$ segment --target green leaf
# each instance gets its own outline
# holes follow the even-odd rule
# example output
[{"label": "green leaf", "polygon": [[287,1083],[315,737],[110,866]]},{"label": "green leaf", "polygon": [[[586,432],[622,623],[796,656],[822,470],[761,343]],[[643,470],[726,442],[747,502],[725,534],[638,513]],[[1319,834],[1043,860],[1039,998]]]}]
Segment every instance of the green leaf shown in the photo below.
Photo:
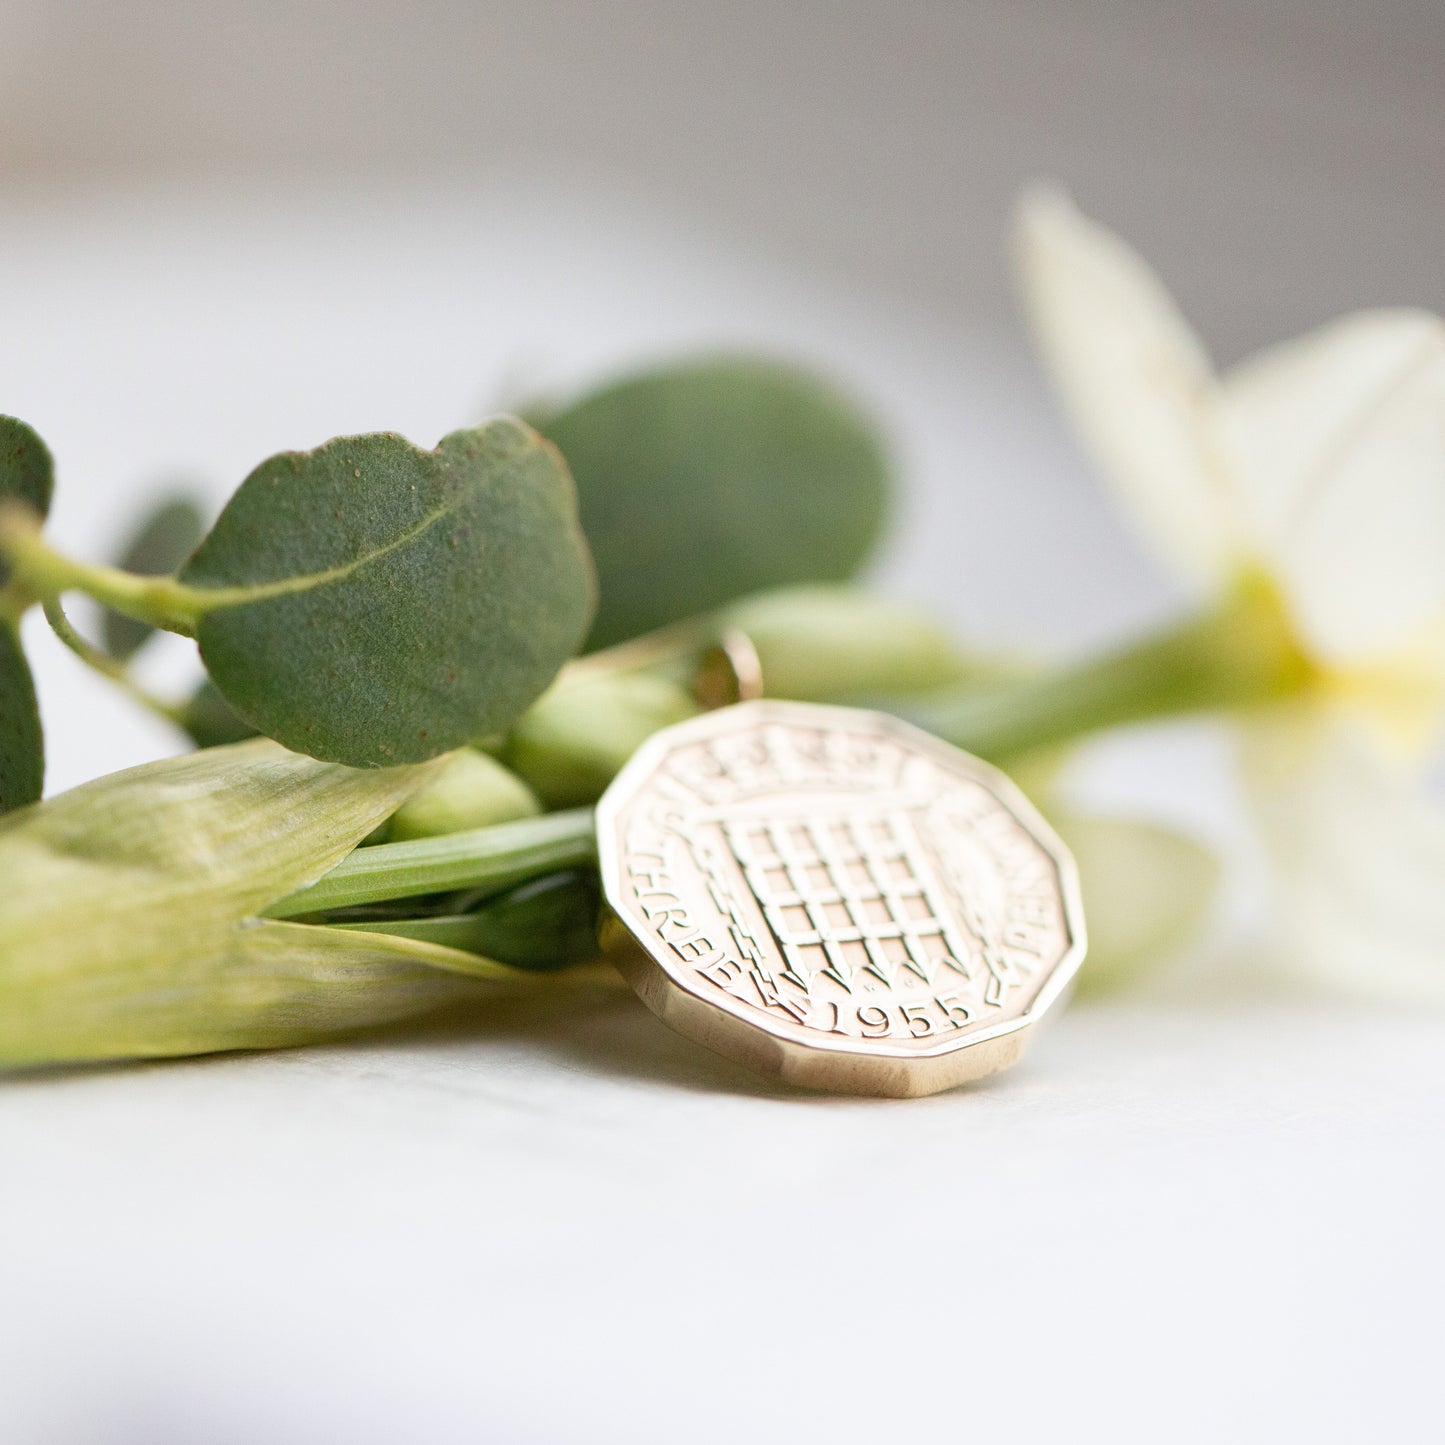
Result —
[{"label": "green leaf", "polygon": [[537,424],[560,447],[576,479],[582,522],[597,564],[601,603],[588,646],[603,647],[714,608],[747,593],[790,583],[842,581],[852,576],[872,550],[886,523],[890,490],[888,462],[871,422],[833,388],[805,371],[758,359],[724,358],[658,369],[596,391]]},{"label": "green leaf", "polygon": [[[0,415],[0,502],[17,501],[24,503],[43,519],[48,514],[53,491],[53,463],[48,448],[32,428],[12,416]],[[11,571],[9,563],[0,558],[0,586],[7,581]]]},{"label": "green leaf", "polygon": [[[117,559],[117,565],[130,572],[146,575],[166,575],[178,570],[205,533],[203,516],[197,505],[188,497],[173,497],[158,505],[141,524]],[[106,648],[112,656],[121,659],[130,658],[155,629],[148,623],[113,612],[105,614],[103,635]]]},{"label": "green leaf", "polygon": [[[5,598],[0,613],[0,814],[39,799],[42,790],[44,767],[43,734],[32,676],[18,634],[19,615],[32,599],[29,593]],[[43,519],[48,512],[53,492],[53,463],[48,448],[31,427],[13,417],[0,415],[0,507],[11,502],[22,503]],[[11,579],[11,565],[0,556],[0,589]]]},{"label": "green leaf", "polygon": [[261,731],[313,757],[361,766],[424,760],[509,725],[542,690],[587,635],[595,588],[570,477],[556,450],[519,422],[505,419],[451,435],[429,453],[390,433],[337,439],[310,453],[284,454],[267,461],[248,477],[179,576],[200,616],[195,629],[207,669],[231,709]]},{"label": "green leaf", "polygon": [[22,649],[16,625],[9,619],[0,619],[0,814],[38,799],[42,790],[44,767],[43,735],[31,673]]},{"label": "green leaf", "polygon": [[431,943],[257,920],[262,906],[322,875],[435,771],[432,767],[355,770],[294,755],[259,738],[113,774],[0,821],[0,1066],[172,1054],[294,1043],[415,1013],[480,990],[486,980],[518,981],[504,966]]}]

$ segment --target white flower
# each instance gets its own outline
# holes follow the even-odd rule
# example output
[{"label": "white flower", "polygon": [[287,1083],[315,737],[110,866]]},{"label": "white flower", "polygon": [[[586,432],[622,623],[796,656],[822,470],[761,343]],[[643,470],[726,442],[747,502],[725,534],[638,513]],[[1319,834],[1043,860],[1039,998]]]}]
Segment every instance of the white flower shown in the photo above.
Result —
[{"label": "white flower", "polygon": [[1306,668],[1296,694],[1244,716],[1244,774],[1302,961],[1313,970],[1382,996],[1445,998],[1445,813],[1427,799],[1422,782],[1438,752],[1445,715],[1445,322],[1417,310],[1358,312],[1219,374],[1156,276],[1127,245],[1054,193],[1037,193],[1021,206],[1017,243],[1023,287],[1044,356],[1093,461],[1152,552],[1197,593],[1221,600],[1249,580],[1272,589]]}]

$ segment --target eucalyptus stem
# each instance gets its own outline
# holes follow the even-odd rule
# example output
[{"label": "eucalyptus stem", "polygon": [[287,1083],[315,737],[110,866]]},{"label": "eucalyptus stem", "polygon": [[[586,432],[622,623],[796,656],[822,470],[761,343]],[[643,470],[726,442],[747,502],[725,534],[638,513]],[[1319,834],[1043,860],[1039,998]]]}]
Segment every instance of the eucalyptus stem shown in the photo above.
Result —
[{"label": "eucalyptus stem", "polygon": [[11,505],[0,509],[0,552],[10,563],[15,577],[36,599],[49,600],[71,590],[81,591],[113,610],[134,619],[190,636],[209,605],[205,590],[187,586],[170,577],[144,577],[116,568],[76,561],[54,550],[44,541],[38,519],[27,507]]},{"label": "eucalyptus stem", "polygon": [[1172,716],[1252,707],[1298,693],[1313,679],[1313,667],[1300,651],[1279,598],[1268,583],[1246,578],[1221,606],[1170,630],[1084,664],[1009,683],[957,690],[890,704],[899,714],[960,746],[1003,765],[1037,749],[1069,743],[1105,729]]},{"label": "eucalyptus stem", "polygon": [[0,586],[0,622],[18,626],[21,618],[38,599],[31,588],[19,579],[11,578]]},{"label": "eucalyptus stem", "polygon": [[170,703],[146,690],[137,683],[126,666],[90,643],[77,632],[64,611],[58,598],[50,598],[42,604],[45,617],[58,639],[88,666],[122,689],[132,699],[163,719],[179,727],[186,727],[187,710],[184,705]]},{"label": "eucalyptus stem", "polygon": [[544,873],[593,863],[596,849],[592,810],[581,808],[448,835],[357,849],[317,882],[266,907],[264,916],[282,920],[336,909],[459,889],[501,890]]}]

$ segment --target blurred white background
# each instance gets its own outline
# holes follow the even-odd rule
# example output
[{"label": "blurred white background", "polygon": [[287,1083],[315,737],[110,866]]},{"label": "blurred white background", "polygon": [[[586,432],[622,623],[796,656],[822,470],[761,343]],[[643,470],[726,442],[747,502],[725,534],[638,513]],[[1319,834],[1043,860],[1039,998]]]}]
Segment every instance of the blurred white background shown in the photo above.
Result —
[{"label": "blurred white background", "polygon": [[[1445,15],[1435,0],[1160,3],[554,3],[78,3],[0,0],[0,407],[34,423],[58,456],[57,536],[97,556],[145,499],[181,477],[219,503],[261,457],[347,431],[399,428],[421,443],[531,390],[574,386],[622,363],[720,344],[782,349],[836,371],[879,408],[909,486],[883,575],[986,642],[1084,645],[1154,619],[1174,604],[1094,493],[1029,359],[1002,246],[1012,195],[1034,175],[1055,176],[1153,258],[1225,361],[1361,303],[1445,304]],[[1206,993],[1071,1013],[1016,1080],[911,1107],[781,1098],[675,1041],[629,1003],[599,1002],[563,1022],[517,1013],[487,1030],[13,1084],[0,1097],[0,1439],[50,1441],[863,1439],[888,1433],[1173,1440],[1423,1438],[1438,1413],[1425,1392],[1428,1289],[1439,1284],[1441,1033],[1427,1023],[1256,1001],[1242,1017]],[[53,790],[179,745],[36,635]],[[1208,741],[1186,736],[1109,772],[1109,786],[1228,834]],[[177,682],[190,664],[180,644],[148,659],[158,682]]]},{"label": "blurred white background", "polygon": [[[61,471],[56,531],[76,549],[108,547],[142,500],[179,477],[204,487],[217,505],[260,458],[346,431],[400,428],[421,442],[537,388],[582,385],[616,364],[719,343],[777,348],[833,368],[876,406],[894,436],[909,485],[886,573],[894,587],[935,600],[981,641],[1092,642],[1154,615],[1169,599],[1094,494],[1034,370],[1010,294],[1003,242],[1011,199],[1029,177],[1054,176],[1155,259],[1224,361],[1363,303],[1445,304],[1439,240],[1445,221],[1445,27],[1436,4],[984,4],[422,4],[44,5],[0,0],[0,392],[51,441]],[[107,742],[64,696],[100,694],[41,638],[54,789],[174,745],[112,698]]]}]

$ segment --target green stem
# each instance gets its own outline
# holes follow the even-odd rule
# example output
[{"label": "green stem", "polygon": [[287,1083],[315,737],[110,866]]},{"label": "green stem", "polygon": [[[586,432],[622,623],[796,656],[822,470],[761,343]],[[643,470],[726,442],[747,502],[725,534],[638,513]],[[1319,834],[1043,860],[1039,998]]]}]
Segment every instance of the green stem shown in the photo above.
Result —
[{"label": "green stem", "polygon": [[371,920],[331,920],[328,926],[393,935],[436,944],[484,956],[516,968],[549,971],[597,957],[597,890],[595,882],[581,869],[543,876],[498,895],[476,910],[423,917]]},{"label": "green stem", "polygon": [[134,700],[163,719],[183,729],[186,725],[187,709],[182,705],[172,704],[148,692],[137,683],[126,666],[86,641],[73,627],[56,597],[43,602],[44,614],[52,629],[61,642],[87,665],[118,686]]},{"label": "green stem", "polygon": [[144,577],[115,568],[79,562],[58,553],[44,541],[37,518],[25,508],[9,507],[0,510],[0,552],[11,564],[16,582],[38,600],[54,599],[67,590],[80,590],[114,611],[166,630],[193,637],[197,624],[214,603],[205,590],[184,585],[169,577]]},{"label": "green stem", "polygon": [[25,612],[39,600],[32,589],[20,579],[10,578],[0,588],[0,622],[7,622],[17,627]]},{"label": "green stem", "polygon": [[[1030,677],[998,678],[965,691],[951,690],[892,702],[893,710],[967,749],[1007,765],[1036,750],[1063,744],[1106,728],[1186,713],[1243,708],[1293,694],[1308,684],[1312,669],[1297,647],[1281,603],[1266,582],[1246,581],[1219,607],[1176,628],[1084,665]],[[586,808],[446,836],[359,849],[315,884],[269,907],[267,916],[285,918],[463,889],[480,889],[489,894],[557,869],[590,865],[595,855],[592,813]],[[425,929],[460,929],[463,924],[427,924]]]},{"label": "green stem", "polygon": [[1301,654],[1279,599],[1267,582],[1248,578],[1220,606],[1169,631],[1077,667],[1050,672],[1028,680],[899,702],[895,711],[956,744],[1002,765],[1034,750],[1063,744],[1109,728],[1172,716],[1246,708],[1299,693],[1314,676],[1310,662]]},{"label": "green stem", "polygon": [[592,810],[578,809],[432,838],[359,848],[317,882],[267,907],[265,917],[290,918],[358,905],[461,889],[480,888],[499,891],[543,873],[592,863],[596,847]]}]

